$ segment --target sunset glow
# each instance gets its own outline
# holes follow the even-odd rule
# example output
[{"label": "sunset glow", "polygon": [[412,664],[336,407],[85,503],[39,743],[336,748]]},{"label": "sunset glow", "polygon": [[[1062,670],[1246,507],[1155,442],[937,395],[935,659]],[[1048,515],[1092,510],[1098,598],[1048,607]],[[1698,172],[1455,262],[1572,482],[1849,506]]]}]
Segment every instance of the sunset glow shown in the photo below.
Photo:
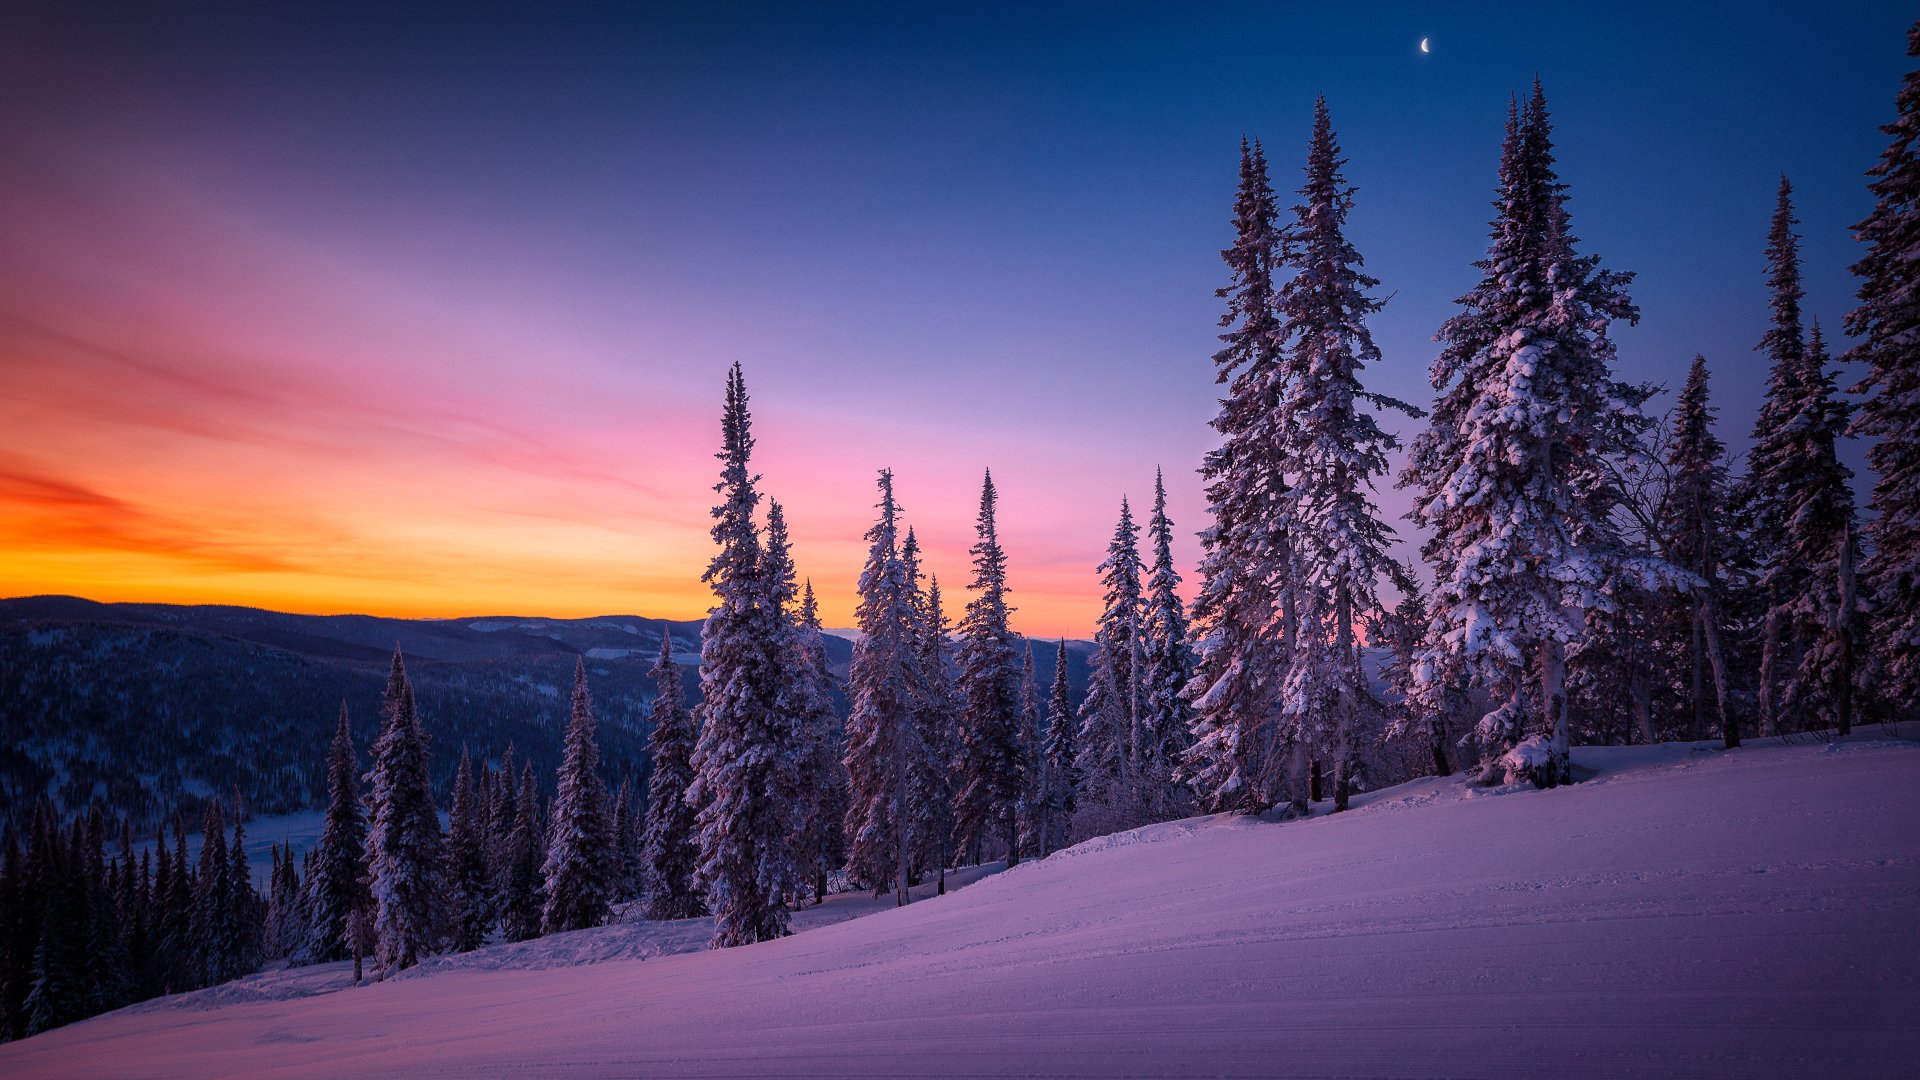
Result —
[{"label": "sunset glow", "polygon": [[[1196,47],[1151,86],[1123,77],[1151,28],[1117,19],[1092,37],[1065,15],[1024,28],[1039,55],[970,26],[727,24],[663,16],[591,32],[537,24],[443,50],[439,23],[405,24],[378,42],[311,40],[263,15],[221,24],[246,45],[138,14],[98,25],[45,12],[10,29],[0,166],[0,592],[407,615],[700,616],[723,370],[740,360],[752,392],[765,492],[783,502],[830,625],[848,625],[877,468],[894,468],[902,502],[950,596],[961,598],[981,470],[995,470],[1021,631],[1085,635],[1100,608],[1095,575],[1122,494],[1142,508],[1164,466],[1189,579],[1205,514],[1196,469],[1210,443],[1219,261],[1239,137],[1264,136],[1282,188],[1292,185],[1313,91],[1329,93],[1361,192],[1352,231],[1393,301],[1374,326],[1387,360],[1371,377],[1387,393],[1424,403],[1431,333],[1472,278],[1505,95],[1537,69],[1534,58],[1498,64],[1498,21],[1464,20],[1429,64],[1405,65],[1405,42],[1329,20],[1315,57],[1268,56],[1254,87]],[[1777,162],[1753,167],[1747,143],[1701,149],[1665,108],[1606,95],[1610,50],[1595,46],[1552,71],[1588,244],[1641,275],[1644,324],[1623,339],[1626,374],[1671,384],[1693,351],[1725,364],[1727,436],[1738,440],[1759,381],[1734,375],[1759,334],[1758,232]],[[1861,124],[1784,131],[1800,161],[1848,160],[1846,169],[1800,170],[1812,300],[1831,311],[1845,292],[1842,225],[1862,212],[1853,163],[1870,160],[1872,127]],[[1751,195],[1749,204],[1622,182],[1611,161],[1686,144],[1703,164],[1674,182]],[[920,55],[864,47],[867,35],[926,43]],[[956,80],[940,66],[959,61],[996,76]],[[1238,36],[1196,22],[1195,43]],[[1683,26],[1634,41],[1691,40]]]}]

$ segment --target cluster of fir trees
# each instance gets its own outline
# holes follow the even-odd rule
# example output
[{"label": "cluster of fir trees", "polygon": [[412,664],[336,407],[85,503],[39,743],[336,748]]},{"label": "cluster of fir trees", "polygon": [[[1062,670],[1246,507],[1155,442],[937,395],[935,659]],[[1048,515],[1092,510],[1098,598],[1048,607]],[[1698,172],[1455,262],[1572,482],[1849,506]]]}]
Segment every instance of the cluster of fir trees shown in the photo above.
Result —
[{"label": "cluster of fir trees", "polygon": [[[229,843],[221,802],[207,803],[198,863],[189,861],[185,826],[174,818],[171,849],[163,832],[152,851],[135,851],[130,828],[123,823],[119,856],[104,857],[105,814],[98,808],[62,828],[50,803],[37,808],[24,847],[10,829],[0,843],[0,973],[0,1032],[13,1039],[156,995],[204,987],[254,972],[267,960],[299,965],[353,958],[357,983],[369,955],[382,975],[437,952],[474,950],[497,935],[511,941],[603,924],[615,903],[635,899],[642,887],[646,835],[628,783],[612,798],[600,776],[594,714],[583,661],[577,668],[564,757],[552,802],[543,802],[532,764],[517,765],[510,746],[496,769],[475,767],[462,749],[445,833],[428,784],[429,754],[401,654],[395,652],[365,796],[344,704],[327,762],[329,801],[321,837],[302,859],[275,845],[264,897],[253,887],[239,822]],[[656,723],[681,706],[670,636],[663,630]]]},{"label": "cluster of fir trees", "polygon": [[[637,898],[643,883],[645,825],[629,780],[612,795],[601,776],[594,709],[583,658],[576,665],[571,707],[553,799],[544,802],[532,764],[518,765],[509,746],[497,768],[476,767],[463,747],[444,833],[427,783],[428,750],[401,655],[395,654],[364,809],[354,790],[353,749],[343,717],[330,765],[330,802],[325,830],[310,859],[315,867],[305,891],[311,937],[304,959],[329,960],[370,947],[381,974],[407,967],[436,952],[477,949],[495,936],[511,942],[602,925],[612,917],[615,904]],[[664,629],[656,677],[675,688],[662,699],[679,701],[670,633]]]},{"label": "cluster of fir trees", "polygon": [[904,529],[890,469],[878,473],[878,518],[866,534],[870,549],[858,581],[857,626],[861,633],[848,671],[845,766],[848,780],[844,830],[848,879],[906,904],[910,885],[930,876],[944,893],[946,869],[958,863],[1047,854],[1060,844],[1065,810],[1057,781],[1071,776],[1071,742],[1064,760],[1048,753],[1029,643],[1009,629],[1007,558],[997,533],[998,494],[990,472],[984,477],[976,524],[970,599],[956,628],[949,623],[938,576],[923,576],[918,539],[910,526]]},{"label": "cluster of fir trees", "polygon": [[151,850],[137,849],[130,826],[122,822],[116,856],[107,857],[107,817],[97,806],[63,826],[47,800],[35,806],[24,841],[9,827],[0,843],[0,1039],[16,1039],[160,994],[207,986],[255,970],[265,948],[266,904],[252,885],[244,853],[244,827],[236,821],[229,836],[221,801],[213,798],[204,807],[203,834],[197,861],[190,858],[185,823],[173,818],[171,847],[164,828]]},{"label": "cluster of fir trees", "polygon": [[[1164,480],[1156,473],[1153,508],[1148,527],[1153,563],[1142,563],[1138,527],[1125,497],[1105,560],[1098,567],[1105,595],[1094,638],[1096,647],[1087,694],[1078,711],[1078,726],[1061,732],[1064,749],[1056,754],[1051,747],[1042,760],[1050,771],[1043,784],[1046,804],[1071,804],[1057,819],[1065,836],[1048,835],[1043,851],[1061,846],[1065,839],[1079,839],[1184,816],[1192,809],[1191,790],[1176,777],[1191,743],[1192,710],[1184,693],[1195,672],[1187,612],[1177,590],[1181,580],[1172,562],[1172,523],[1167,514]],[[1064,706],[1056,686],[1056,710]]]},{"label": "cluster of fir trees", "polygon": [[[1095,709],[1076,711],[1067,685],[1063,642],[1051,699],[1044,704],[1034,678],[1030,644],[1011,630],[1007,557],[997,534],[998,495],[990,472],[982,484],[967,602],[957,626],[950,624],[938,578],[922,574],[919,539],[903,523],[891,470],[878,474],[879,510],[858,584],[857,639],[846,682],[850,711],[843,726],[830,708],[819,623],[810,582],[798,591],[790,544],[779,504],[771,502],[763,526],[754,518],[761,496],[750,467],[753,440],[744,379],[737,364],[728,375],[713,536],[719,549],[705,576],[718,601],[702,630],[702,704],[691,717],[667,691],[656,702],[653,767],[642,866],[649,916],[682,917],[710,910],[717,916],[716,946],[763,940],[785,933],[789,903],[824,896],[832,871],[843,869],[850,883],[906,903],[910,886],[962,863],[1048,854],[1095,824],[1072,824],[1089,806],[1110,828],[1178,813],[1186,797],[1173,782],[1174,761],[1185,745],[1185,612],[1178,599],[1163,489],[1156,485],[1155,563],[1144,588],[1138,551],[1118,556],[1110,573],[1123,598],[1111,602],[1100,652],[1111,690]],[[1083,807],[1079,743],[1089,745],[1110,776]]]},{"label": "cluster of fir trees", "polygon": [[[1395,443],[1360,406],[1421,414],[1363,389],[1358,375],[1378,358],[1365,321],[1381,305],[1343,228],[1353,202],[1324,102],[1317,103],[1299,204],[1280,213],[1259,144],[1243,145],[1217,375],[1228,388],[1213,425],[1222,441],[1203,466],[1211,515],[1194,612],[1193,740],[1179,771],[1205,806],[1260,809],[1286,800],[1302,811],[1329,765],[1336,809],[1344,808],[1361,750],[1377,736],[1403,740],[1442,774],[1461,745],[1487,780],[1569,781],[1571,742],[1703,738],[1835,729],[1914,700],[1919,502],[1914,493],[1920,379],[1914,375],[1920,307],[1897,256],[1918,230],[1920,72],[1902,88],[1893,144],[1873,171],[1877,210],[1857,227],[1871,254],[1854,267],[1864,281],[1847,327],[1862,339],[1848,356],[1869,365],[1857,413],[1842,397],[1818,321],[1805,326],[1790,185],[1783,179],[1765,250],[1772,317],[1758,347],[1769,359],[1767,393],[1743,476],[1715,433],[1705,360],[1697,356],[1664,426],[1641,411],[1656,389],[1615,379],[1609,324],[1637,319],[1625,275],[1580,252],[1554,159],[1550,118],[1540,85],[1510,110],[1483,275],[1436,334],[1443,348],[1430,373],[1438,397],[1397,481],[1412,491],[1432,588],[1386,557],[1392,534],[1366,496]],[[1861,529],[1840,447],[1850,435],[1877,435],[1872,526]],[[1362,672],[1358,633],[1384,653],[1382,702]],[[1389,610],[1377,591],[1386,583],[1402,595]]]},{"label": "cluster of fir trees", "polygon": [[1232,279],[1218,294],[1227,302],[1215,379],[1228,388],[1212,425],[1222,440],[1201,468],[1213,524],[1202,533],[1201,587],[1193,608],[1194,676],[1186,688],[1193,712],[1192,739],[1178,770],[1205,807],[1258,810],[1285,800],[1304,812],[1323,765],[1329,765],[1336,808],[1345,808],[1363,741],[1382,724],[1383,712],[1363,668],[1361,628],[1385,616],[1377,591],[1383,578],[1405,586],[1387,551],[1393,535],[1367,495],[1397,442],[1379,427],[1373,413],[1381,408],[1419,414],[1408,406],[1365,390],[1360,374],[1381,358],[1365,322],[1381,305],[1359,254],[1344,236],[1353,197],[1326,103],[1317,101],[1300,199],[1283,225],[1260,144],[1242,144],[1240,181],[1234,204],[1235,243],[1222,253]]}]

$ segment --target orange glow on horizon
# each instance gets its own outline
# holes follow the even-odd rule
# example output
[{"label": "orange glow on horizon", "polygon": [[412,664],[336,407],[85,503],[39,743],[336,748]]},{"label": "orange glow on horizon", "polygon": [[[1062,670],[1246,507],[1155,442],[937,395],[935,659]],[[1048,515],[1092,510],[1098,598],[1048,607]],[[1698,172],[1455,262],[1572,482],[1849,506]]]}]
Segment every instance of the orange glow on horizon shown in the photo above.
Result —
[{"label": "orange glow on horizon", "polygon": [[[70,172],[25,183],[0,206],[0,444],[0,595],[70,594],[101,601],[232,604],[306,613],[412,617],[633,615],[681,620],[704,617],[723,372],[733,359],[708,342],[656,336],[649,326],[597,323],[539,282],[476,277],[460,266],[399,267],[380,237],[318,238],[286,223],[216,203],[154,163],[85,158]],[[878,409],[832,381],[798,347],[792,355],[745,358],[764,497],[782,500],[802,575],[812,579],[828,626],[851,627],[878,467],[894,468],[901,500],[956,621],[965,603],[981,468],[994,467],[1018,629],[1038,637],[1087,636],[1101,607],[1096,573],[1122,491],[1142,509],[1154,461],[1125,462],[1126,488],[1087,472],[1088,448],[939,391],[901,383],[860,388],[889,404]],[[1194,554],[1189,512],[1179,554]],[[1168,462],[1170,485],[1192,475]]]}]

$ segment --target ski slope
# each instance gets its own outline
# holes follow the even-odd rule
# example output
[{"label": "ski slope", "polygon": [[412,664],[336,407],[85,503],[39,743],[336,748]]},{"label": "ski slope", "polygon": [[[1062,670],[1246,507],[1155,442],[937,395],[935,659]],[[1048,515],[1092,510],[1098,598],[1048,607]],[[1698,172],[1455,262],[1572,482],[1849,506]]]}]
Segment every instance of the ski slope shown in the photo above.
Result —
[{"label": "ski slope", "polygon": [[0,1077],[132,1077],[1434,1076],[1915,1077],[1920,1064],[1920,744],[1873,733],[1840,744],[1758,745],[1730,752],[1689,745],[1575,750],[1586,782],[1554,791],[1469,789],[1455,779],[1419,781],[1361,798],[1352,813],[1285,823],[1229,817],[1198,818],[1105,838],[982,880],[952,894],[755,946],[557,967],[468,964],[372,986],[285,1000],[175,1003],[124,1010],[0,1048]]}]

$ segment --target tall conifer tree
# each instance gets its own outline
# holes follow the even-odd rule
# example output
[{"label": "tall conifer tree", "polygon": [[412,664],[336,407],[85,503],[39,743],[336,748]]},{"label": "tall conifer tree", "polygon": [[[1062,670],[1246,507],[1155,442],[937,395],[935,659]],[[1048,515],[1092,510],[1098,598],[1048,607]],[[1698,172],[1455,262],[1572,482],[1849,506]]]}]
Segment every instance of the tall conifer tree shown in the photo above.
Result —
[{"label": "tall conifer tree", "polygon": [[918,568],[917,541],[910,527],[906,544],[916,549],[907,576],[915,594],[918,619],[915,647],[915,670],[919,673],[914,712],[919,749],[911,789],[915,864],[923,870],[931,867],[937,878],[937,892],[943,895],[946,887],[945,871],[952,861],[954,788],[960,743],[959,729],[961,702],[950,670],[952,651],[943,597],[937,577],[931,578],[923,595],[917,586]]},{"label": "tall conifer tree", "polygon": [[1144,729],[1149,733],[1149,782],[1154,786],[1153,799],[1156,817],[1169,818],[1183,815],[1190,806],[1183,787],[1175,786],[1174,777],[1191,743],[1192,711],[1184,693],[1195,672],[1187,614],[1178,591],[1182,579],[1174,567],[1172,551],[1173,524],[1167,513],[1165,483],[1157,468],[1153,511],[1147,528],[1154,556],[1146,574],[1142,629],[1145,669],[1141,678]]},{"label": "tall conifer tree", "polygon": [[787,631],[754,513],[761,497],[750,467],[754,442],[743,375],[737,363],[729,373],[722,428],[721,475],[711,534],[719,550],[703,577],[717,597],[702,630],[702,723],[693,758],[694,777],[688,796],[697,808],[699,875],[717,917],[714,947],[748,944],[786,935],[789,917],[785,902],[798,880],[791,842],[798,802],[798,760],[801,738],[797,721],[779,707],[785,674],[782,653]]},{"label": "tall conifer tree", "polygon": [[1746,543],[1759,570],[1758,588],[1765,604],[1760,614],[1758,696],[1762,735],[1781,731],[1789,684],[1806,645],[1795,634],[1794,609],[1808,582],[1807,573],[1787,557],[1787,488],[1798,479],[1797,441],[1791,426],[1805,394],[1806,348],[1801,305],[1804,295],[1789,180],[1782,175],[1766,246],[1770,323],[1757,348],[1769,358],[1767,392],[1756,420],[1740,496]]},{"label": "tall conifer tree", "polygon": [[1134,660],[1141,629],[1143,611],[1138,533],[1127,499],[1123,498],[1119,517],[1104,560],[1098,567],[1104,589],[1103,608],[1093,636],[1097,647],[1089,690],[1081,705],[1076,764],[1082,787],[1074,830],[1081,838],[1131,827],[1141,822],[1143,787],[1136,745],[1135,673]]},{"label": "tall conifer tree", "polygon": [[528,940],[540,936],[544,906],[543,869],[546,855],[545,834],[533,762],[523,763],[517,784],[509,777],[502,778],[516,793],[512,817],[513,827],[507,843],[498,898],[497,921],[506,940],[512,942]]},{"label": "tall conifer tree", "polygon": [[1007,560],[998,538],[996,518],[998,496],[989,470],[984,479],[976,525],[977,538],[972,550],[974,573],[969,589],[974,592],[959,628],[959,688],[963,704],[960,764],[954,806],[956,850],[980,849],[981,842],[993,837],[1006,846],[1008,866],[1018,863],[1018,801],[1024,785],[1021,716],[1018,691],[1019,665],[1016,637],[1009,627]]},{"label": "tall conifer tree", "polygon": [[1043,858],[1066,845],[1072,819],[1078,808],[1079,775],[1076,763],[1075,736],[1079,726],[1079,719],[1071,698],[1066,645],[1064,638],[1057,643],[1054,678],[1048,705],[1048,721],[1043,750],[1046,763],[1046,785],[1043,804],[1044,824],[1041,833],[1040,853]]},{"label": "tall conifer tree", "polygon": [[373,747],[373,763],[368,779],[372,818],[368,834],[367,855],[372,895],[377,955],[383,972],[390,973],[412,966],[434,951],[438,943],[445,892],[443,842],[430,784],[427,738],[417,716],[414,694],[400,650],[396,647],[382,708],[383,730]]},{"label": "tall conifer tree", "polygon": [[358,772],[347,709],[344,700],[327,762],[328,802],[322,833],[316,845],[313,873],[308,878],[308,907],[310,923],[305,953],[316,963],[342,959],[347,955],[346,925],[349,914],[370,904],[365,865],[365,824],[357,788]]},{"label": "tall conifer tree", "polygon": [[1839,398],[1820,326],[1816,320],[1809,335],[1791,427],[1797,438],[1788,456],[1794,463],[1792,486],[1785,492],[1783,558],[1801,572],[1801,588],[1788,615],[1793,638],[1801,644],[1800,660],[1782,705],[1804,725],[1849,734],[1867,682],[1863,651],[1867,628],[1855,574],[1860,560],[1860,531],[1853,499],[1852,472],[1839,458],[1838,447],[1848,424],[1849,406]]},{"label": "tall conifer tree", "polygon": [[549,836],[549,849],[543,869],[545,892],[542,920],[542,933],[585,929],[604,924],[611,914],[618,855],[612,828],[613,819],[604,782],[600,775],[595,719],[583,656],[577,660],[570,715]]},{"label": "tall conifer tree", "polygon": [[[1873,646],[1886,684],[1878,698],[1894,708],[1897,720],[1920,716],[1920,278],[1912,271],[1912,254],[1920,243],[1920,68],[1905,74],[1896,101],[1896,118],[1881,129],[1891,140],[1869,173],[1876,206],[1854,229],[1867,252],[1851,269],[1861,280],[1858,306],[1847,315],[1846,331],[1860,340],[1844,358],[1866,365],[1866,374],[1852,392],[1867,394],[1852,423],[1851,434],[1874,439],[1867,457],[1876,477],[1872,492],[1871,555],[1860,570],[1873,601]],[[1908,33],[1907,54],[1920,58],[1920,21]]]},{"label": "tall conifer tree", "polygon": [[1698,577],[1703,584],[1678,597],[1672,606],[1680,616],[1676,643],[1684,661],[1688,737],[1700,738],[1710,708],[1728,748],[1740,745],[1738,721],[1729,704],[1729,676],[1723,640],[1722,609],[1728,585],[1723,568],[1730,545],[1728,473],[1723,442],[1713,433],[1714,409],[1709,403],[1708,370],[1703,356],[1696,355],[1674,409],[1667,458],[1668,485],[1661,503],[1659,529],[1665,538],[1668,557],[1678,566]]},{"label": "tall conifer tree", "polygon": [[856,621],[862,635],[855,645],[848,678],[850,705],[845,763],[849,780],[849,801],[845,826],[849,874],[879,896],[892,889],[897,906],[907,904],[913,841],[911,793],[915,766],[923,754],[915,714],[918,670],[918,618],[899,539],[899,508],[894,496],[891,470],[879,472],[879,517],[865,535],[870,549],[858,583]]},{"label": "tall conifer tree", "polygon": [[693,841],[696,811],[686,798],[693,779],[691,760],[696,738],[693,718],[685,705],[679,667],[673,659],[670,628],[662,624],[660,655],[651,672],[657,688],[650,714],[649,748],[652,764],[643,829],[642,880],[646,917],[657,921],[695,917],[706,913],[705,903],[695,885],[698,851]]},{"label": "tall conifer tree", "polygon": [[1566,190],[1555,171],[1545,97],[1537,82],[1526,109],[1510,115],[1490,244],[1480,283],[1458,301],[1464,310],[1444,323],[1430,381],[1440,393],[1428,429],[1414,442],[1401,484],[1417,488],[1412,519],[1434,532],[1425,550],[1436,573],[1430,632],[1415,674],[1423,682],[1444,689],[1458,671],[1471,677],[1495,707],[1477,725],[1487,779],[1500,774],[1550,786],[1570,780],[1570,721],[1565,683],[1567,645],[1577,641],[1588,609],[1609,609],[1615,583],[1653,586],[1672,578],[1666,563],[1626,549],[1609,518],[1621,495],[1608,459],[1634,452],[1644,392],[1614,381],[1609,323],[1638,316],[1625,290],[1631,276],[1601,269],[1595,256],[1578,255],[1566,208]]},{"label": "tall conifer tree", "polygon": [[1273,287],[1281,240],[1265,157],[1258,143],[1243,144],[1233,220],[1235,243],[1221,253],[1231,278],[1216,294],[1228,304],[1220,319],[1222,348],[1213,355],[1217,382],[1228,388],[1212,425],[1222,444],[1208,454],[1201,469],[1212,523],[1203,533],[1202,584],[1192,610],[1197,672],[1188,690],[1194,713],[1194,740],[1180,772],[1206,807],[1258,811],[1275,801],[1284,764],[1271,723],[1293,636],[1292,525],[1285,511],[1284,434],[1276,407],[1285,381]]},{"label": "tall conifer tree", "polygon": [[456,951],[469,951],[484,945],[493,920],[491,889],[475,790],[470,755],[463,744],[454,782],[448,830],[448,882],[451,888],[451,909],[450,946]]},{"label": "tall conifer tree", "polygon": [[1757,427],[1743,499],[1752,517],[1752,535],[1761,565],[1760,588],[1767,604],[1761,628],[1760,715],[1769,732],[1810,727],[1850,729],[1855,698],[1865,668],[1857,652],[1865,621],[1854,579],[1860,543],[1851,490],[1851,471],[1839,460],[1837,447],[1848,422],[1848,407],[1839,398],[1817,326],[1810,341],[1803,331],[1801,270],[1790,182],[1782,176],[1766,250],[1772,321],[1759,346],[1771,359],[1767,395]]},{"label": "tall conifer tree", "polygon": [[794,625],[793,663],[796,708],[803,723],[802,789],[805,800],[805,823],[800,834],[798,857],[801,872],[810,878],[816,904],[825,901],[829,876],[844,863],[843,823],[848,802],[846,770],[842,762],[845,741],[843,728],[830,698],[831,679],[817,601],[809,578],[803,585]]},{"label": "tall conifer tree", "polygon": [[[1280,711],[1289,736],[1320,746],[1333,765],[1334,811],[1346,810],[1357,745],[1378,713],[1356,637],[1360,624],[1384,613],[1377,596],[1377,580],[1395,570],[1387,550],[1393,536],[1369,497],[1374,478],[1388,472],[1387,456],[1399,442],[1379,427],[1368,407],[1421,415],[1417,409],[1364,389],[1360,373],[1381,359],[1366,322],[1383,304],[1368,293],[1380,283],[1362,270],[1363,259],[1343,234],[1354,191],[1341,173],[1343,161],[1324,98],[1316,101],[1304,186],[1284,246],[1283,265],[1292,273],[1277,292],[1281,334],[1295,375],[1285,386],[1282,409],[1289,417],[1287,467],[1294,480],[1288,499],[1299,528],[1293,545],[1299,597],[1298,626]],[[1304,811],[1303,793],[1295,791],[1296,807]]]}]

